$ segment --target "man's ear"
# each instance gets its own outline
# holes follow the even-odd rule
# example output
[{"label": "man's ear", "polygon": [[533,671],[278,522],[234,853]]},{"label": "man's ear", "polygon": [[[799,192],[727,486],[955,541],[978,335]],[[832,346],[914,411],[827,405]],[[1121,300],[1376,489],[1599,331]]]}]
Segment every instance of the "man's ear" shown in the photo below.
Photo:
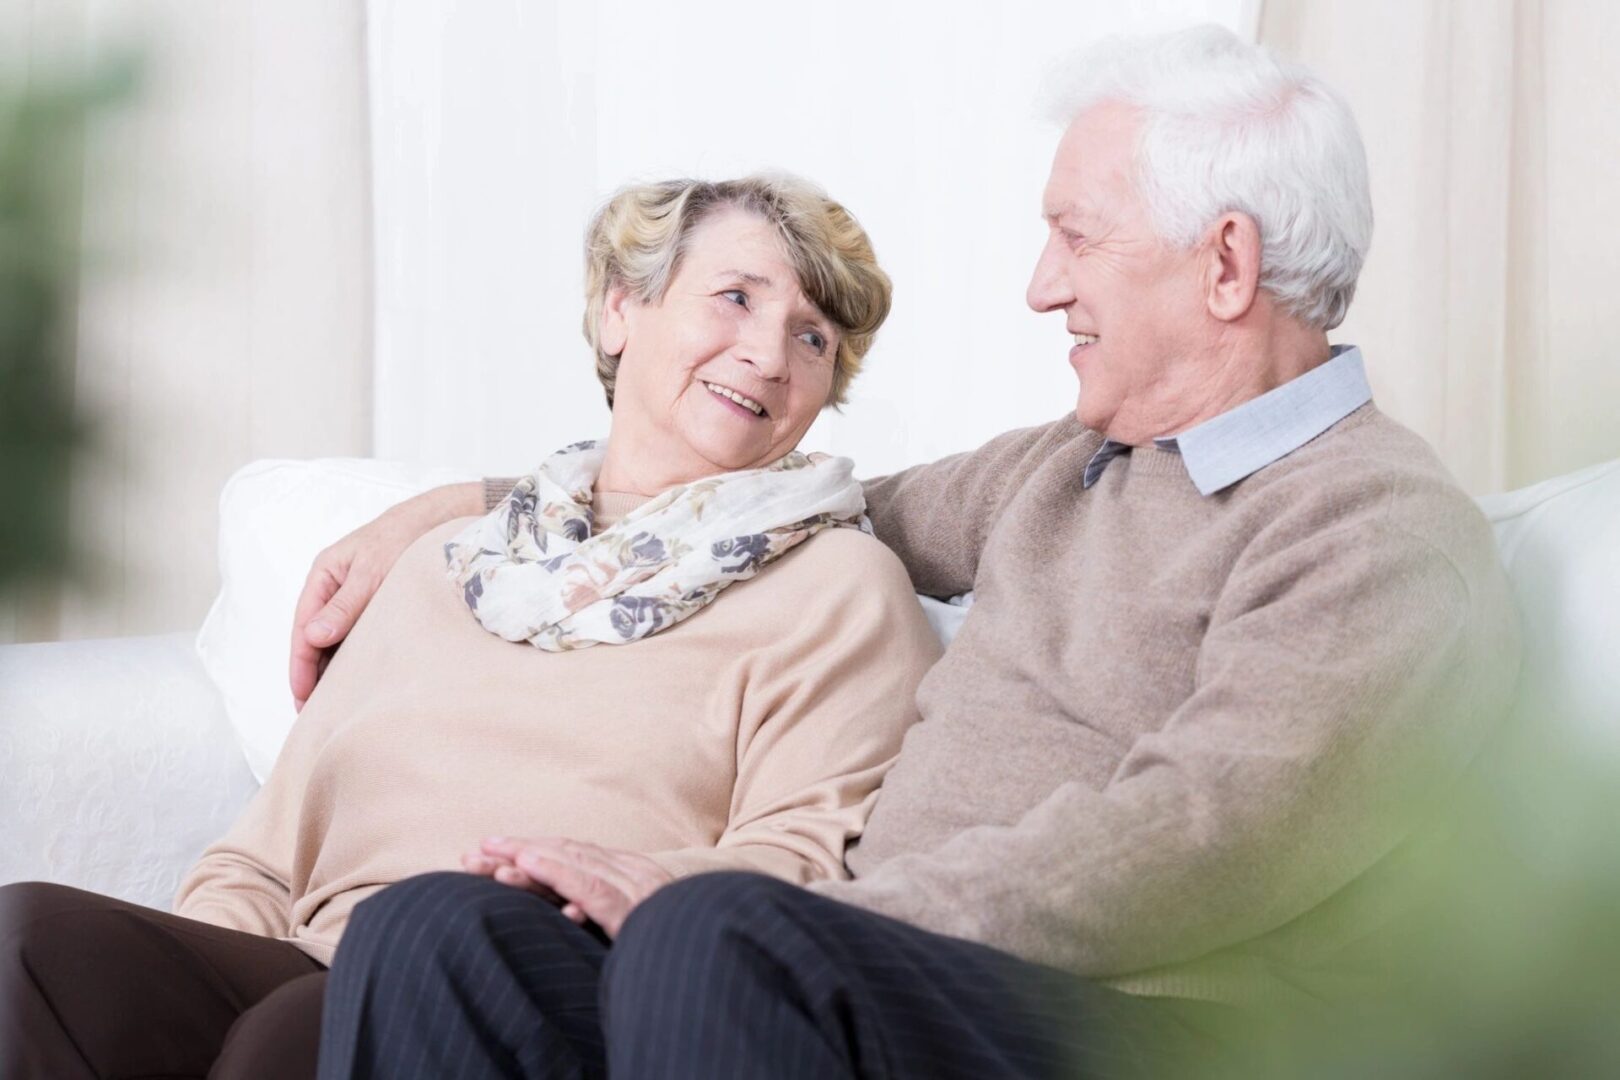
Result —
[{"label": "man's ear", "polygon": [[627,307],[631,302],[628,292],[622,285],[610,286],[605,297],[599,321],[598,338],[601,349],[606,355],[617,356],[623,353],[628,339]]},{"label": "man's ear", "polygon": [[1211,314],[1220,321],[1231,322],[1243,317],[1254,304],[1260,271],[1261,239],[1258,224],[1248,214],[1235,211],[1220,216],[1208,232],[1206,302]]}]

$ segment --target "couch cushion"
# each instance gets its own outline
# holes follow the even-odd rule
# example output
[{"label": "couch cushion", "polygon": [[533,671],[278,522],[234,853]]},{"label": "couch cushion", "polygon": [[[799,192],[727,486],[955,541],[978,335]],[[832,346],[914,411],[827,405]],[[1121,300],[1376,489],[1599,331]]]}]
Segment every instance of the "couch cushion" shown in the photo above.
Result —
[{"label": "couch cushion", "polygon": [[415,469],[401,464],[361,459],[331,459],[310,461],[266,460],[248,464],[231,477],[221,494],[219,548],[221,589],[195,641],[205,670],[218,688],[251,770],[261,782],[266,778],[296,717],[288,682],[290,639],[295,604],[311,564],[324,547],[406,498],[440,484],[473,478],[466,474],[444,469]]},{"label": "couch cushion", "polygon": [[1479,501],[1495,530],[1500,551],[1516,590],[1524,628],[1525,664],[1519,694],[1518,712],[1571,727],[1615,745],[1620,738],[1620,463],[1619,459],[1507,494],[1485,497]]},{"label": "couch cushion", "polygon": [[0,822],[0,882],[48,880],[167,910],[183,874],[205,846],[225,832],[255,788],[217,694],[192,651],[190,634],[0,646]]}]

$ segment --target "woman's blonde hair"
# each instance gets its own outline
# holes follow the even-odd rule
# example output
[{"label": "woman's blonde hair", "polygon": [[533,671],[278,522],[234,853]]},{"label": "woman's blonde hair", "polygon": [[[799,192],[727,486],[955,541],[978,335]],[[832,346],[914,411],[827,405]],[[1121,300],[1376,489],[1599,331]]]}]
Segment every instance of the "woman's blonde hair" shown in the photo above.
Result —
[{"label": "woman's blonde hair", "polygon": [[891,282],[878,265],[869,238],[850,213],[808,182],[784,173],[713,182],[684,179],[628,186],[618,191],[593,217],[587,229],[584,334],[596,355],[596,369],[611,409],[620,357],[604,352],[598,331],[608,291],[620,285],[640,303],[659,303],[678,269],[696,225],[720,209],[738,208],[758,215],[776,228],[805,295],[841,331],[828,405],[843,404],[847,389],[890,309]]}]

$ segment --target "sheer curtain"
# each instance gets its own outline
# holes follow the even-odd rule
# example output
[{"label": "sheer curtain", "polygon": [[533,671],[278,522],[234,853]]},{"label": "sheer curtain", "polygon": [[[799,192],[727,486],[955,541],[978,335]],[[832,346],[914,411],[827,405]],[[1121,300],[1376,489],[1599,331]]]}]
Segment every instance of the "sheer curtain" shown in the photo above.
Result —
[{"label": "sheer curtain", "polygon": [[1075,387],[1060,319],[1031,315],[1022,297],[1044,234],[1038,204],[1057,134],[1037,112],[1039,82],[1049,60],[1107,33],[1156,31],[1210,20],[1245,29],[1251,5],[1235,0],[1172,0],[1127,4],[1096,0],[1024,0],[997,5],[927,6],[828,0],[807,20],[802,8],[754,5],[740,18],[733,9],[633,0],[606,6],[511,0],[371,0],[371,56],[377,251],[377,454],[499,471],[529,467],[556,446],[605,431],[607,416],[581,333],[580,241],[587,215],[624,181],[682,175],[721,177],[773,166],[804,174],[851,208],[867,228],[896,286],[893,311],[842,414],[823,414],[806,444],[852,456],[867,475],[968,448],[1007,428],[1051,420],[1074,406]]},{"label": "sheer curtain", "polygon": [[145,78],[136,99],[110,117],[92,146],[84,178],[84,232],[92,257],[85,267],[77,314],[76,403],[95,424],[101,450],[73,475],[74,532],[94,561],[94,588],[34,595],[0,612],[0,640],[46,640],[195,628],[216,588],[216,502],[226,476],[252,458],[364,454],[370,449],[370,214],[362,0],[253,0],[213,5],[174,0],[0,0],[0,66],[18,78],[44,80],[109,49],[136,47],[144,56]]},{"label": "sheer curtain", "polygon": [[1347,94],[1367,140],[1377,221],[1372,251],[1351,313],[1335,339],[1365,345],[1375,392],[1383,408],[1431,440],[1466,487],[1477,493],[1513,488],[1620,455],[1620,363],[1616,363],[1620,249],[1611,239],[1620,229],[1620,67],[1620,19],[1608,0],[1360,0],[1356,5],[1266,0],[1259,23],[1259,40],[1316,68]]}]

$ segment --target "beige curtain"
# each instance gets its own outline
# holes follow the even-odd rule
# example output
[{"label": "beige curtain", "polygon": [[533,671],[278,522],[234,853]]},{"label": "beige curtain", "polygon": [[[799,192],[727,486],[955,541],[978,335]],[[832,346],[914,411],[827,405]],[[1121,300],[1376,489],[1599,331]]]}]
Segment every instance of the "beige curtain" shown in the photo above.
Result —
[{"label": "beige curtain", "polygon": [[1260,41],[1319,70],[1347,95],[1367,141],[1377,222],[1371,254],[1350,315],[1334,339],[1363,344],[1380,406],[1430,439],[1465,486],[1477,494],[1517,487],[1620,455],[1620,243],[1620,65],[1620,11],[1608,0],[1359,0],[1355,3],[1267,0],[1259,16]]},{"label": "beige curtain", "polygon": [[137,99],[105,125],[106,139],[92,142],[85,178],[84,234],[98,257],[85,268],[78,322],[77,401],[96,424],[102,451],[74,474],[72,495],[78,541],[94,558],[95,588],[28,596],[0,614],[0,640],[37,640],[159,632],[197,627],[217,586],[215,541],[217,495],[230,472],[255,457],[363,454],[370,450],[370,246],[364,0],[0,0],[0,65],[29,79],[47,78],[76,59],[136,45],[145,57],[145,80]]}]

